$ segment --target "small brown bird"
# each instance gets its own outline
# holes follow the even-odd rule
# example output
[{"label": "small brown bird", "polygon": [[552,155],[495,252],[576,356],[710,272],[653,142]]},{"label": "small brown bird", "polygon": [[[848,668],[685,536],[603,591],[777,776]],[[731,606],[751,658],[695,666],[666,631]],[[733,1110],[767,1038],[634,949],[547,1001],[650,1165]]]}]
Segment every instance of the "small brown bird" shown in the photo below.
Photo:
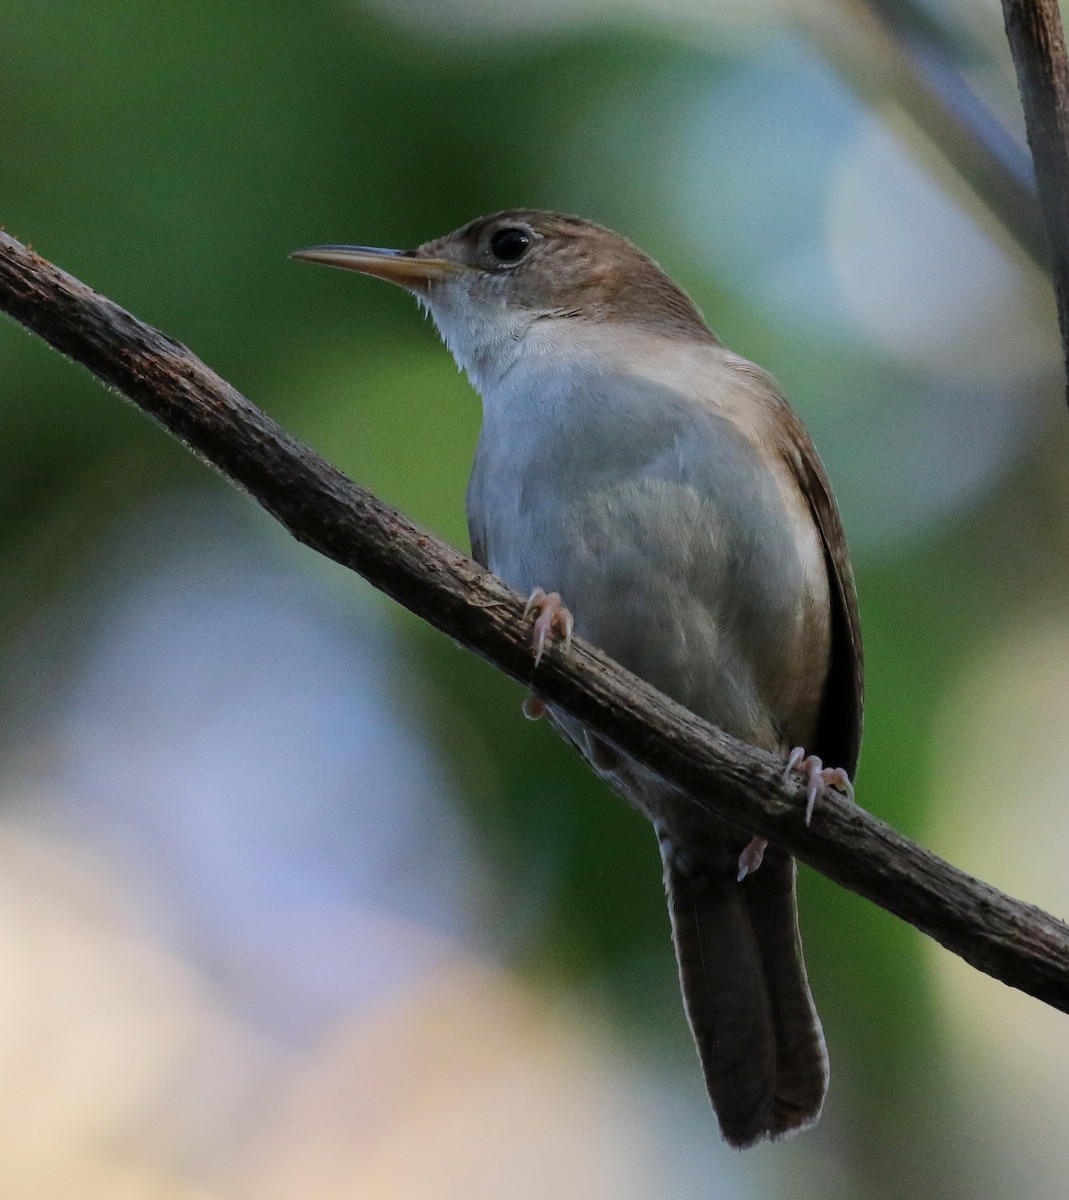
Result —
[{"label": "small brown bird", "polygon": [[[548,636],[579,634],[676,700],[736,737],[780,756],[809,778],[809,807],[829,783],[849,790],[861,743],[862,651],[855,592],[842,528],[827,478],[808,435],[767,372],[724,348],[687,295],[646,255],[620,235],[575,217],[521,208],[478,220],[409,252],[340,246],[303,249],[294,256],[385,278],[413,292],[483,399],[484,419],[468,491],[468,519],[474,558],[531,599],[537,650]],[[552,721],[611,786],[653,822],[659,842],[685,1006],[723,1136],[737,1148],[791,1134],[818,1119],[828,1083],[827,1055],[803,964],[795,900],[795,864],[789,855],[708,816],[685,795],[551,707]]]}]

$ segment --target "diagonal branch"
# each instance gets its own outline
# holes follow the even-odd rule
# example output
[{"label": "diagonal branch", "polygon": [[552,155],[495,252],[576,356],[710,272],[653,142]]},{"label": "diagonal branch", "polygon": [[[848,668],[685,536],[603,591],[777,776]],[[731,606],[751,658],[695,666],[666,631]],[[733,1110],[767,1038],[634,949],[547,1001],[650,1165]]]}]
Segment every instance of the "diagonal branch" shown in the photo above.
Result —
[{"label": "diagonal branch", "polygon": [[[177,343],[64,273],[6,234],[0,233],[0,308],[108,383],[265,508],[300,541],[361,575],[425,620],[526,684],[535,675],[521,598],[468,558],[420,529],[303,446]],[[741,828],[767,836],[835,881],[900,916],[982,971],[1069,1012],[1069,927],[1036,907],[1017,901],[957,869],[832,793],[806,828],[802,784],[783,780],[783,764],[708,725],[579,640],[568,655],[551,645],[537,671],[538,692],[696,797],[696,802]]]}]

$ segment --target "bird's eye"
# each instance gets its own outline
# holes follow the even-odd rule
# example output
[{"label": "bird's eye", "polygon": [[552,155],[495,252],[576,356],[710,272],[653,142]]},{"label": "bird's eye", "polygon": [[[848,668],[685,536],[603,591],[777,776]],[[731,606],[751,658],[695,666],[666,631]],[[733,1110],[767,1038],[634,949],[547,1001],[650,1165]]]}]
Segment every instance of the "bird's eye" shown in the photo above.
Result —
[{"label": "bird's eye", "polygon": [[512,263],[518,261],[526,252],[532,241],[531,234],[525,229],[513,227],[507,227],[497,231],[491,236],[489,245],[492,253],[501,263]]}]

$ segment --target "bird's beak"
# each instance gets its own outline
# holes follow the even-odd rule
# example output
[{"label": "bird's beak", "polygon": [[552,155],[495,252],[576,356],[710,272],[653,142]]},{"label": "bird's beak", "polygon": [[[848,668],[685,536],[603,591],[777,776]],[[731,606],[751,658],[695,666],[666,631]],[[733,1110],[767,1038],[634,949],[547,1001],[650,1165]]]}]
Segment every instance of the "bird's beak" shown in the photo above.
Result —
[{"label": "bird's beak", "polygon": [[410,290],[417,290],[434,281],[456,273],[461,267],[459,263],[445,259],[423,256],[418,250],[403,251],[370,247],[337,245],[311,247],[293,251],[289,257],[355,271],[387,280]]}]

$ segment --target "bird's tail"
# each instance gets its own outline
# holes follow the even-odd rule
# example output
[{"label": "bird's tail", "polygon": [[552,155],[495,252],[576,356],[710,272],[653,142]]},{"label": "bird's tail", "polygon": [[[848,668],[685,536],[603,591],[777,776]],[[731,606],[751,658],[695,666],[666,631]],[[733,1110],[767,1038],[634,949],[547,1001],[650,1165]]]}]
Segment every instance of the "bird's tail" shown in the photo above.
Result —
[{"label": "bird's tail", "polygon": [[807,981],[797,923],[794,860],[769,845],[762,866],[741,883],[737,881],[737,853],[724,844],[723,853],[705,854],[699,863],[683,859],[668,841],[662,841],[665,881],[685,1007],[703,1067],[708,1091],[726,1141],[741,1149],[766,1138],[774,1140],[811,1125],[819,1116],[828,1082],[828,1064],[822,1031]]}]

